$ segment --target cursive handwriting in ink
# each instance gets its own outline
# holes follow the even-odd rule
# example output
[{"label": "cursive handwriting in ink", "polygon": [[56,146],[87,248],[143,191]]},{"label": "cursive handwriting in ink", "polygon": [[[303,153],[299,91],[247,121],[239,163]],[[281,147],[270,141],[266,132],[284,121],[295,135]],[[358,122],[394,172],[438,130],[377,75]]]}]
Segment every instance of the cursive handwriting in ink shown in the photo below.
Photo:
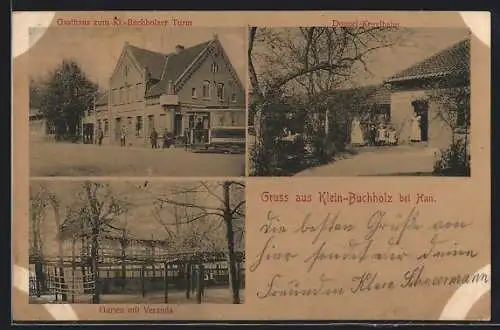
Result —
[{"label": "cursive handwriting in ink", "polygon": [[418,210],[414,207],[404,221],[405,222],[389,222],[385,220],[387,213],[384,211],[378,210],[372,214],[368,221],[367,226],[368,231],[364,238],[367,240],[373,239],[376,234],[383,231],[388,230],[395,232],[397,232],[397,235],[390,238],[388,242],[392,245],[399,245],[403,237],[407,230],[418,230],[422,229],[422,225],[418,224],[417,221],[419,214]]},{"label": "cursive handwriting in ink", "polygon": [[489,284],[490,280],[489,274],[483,272],[479,273],[471,274],[466,273],[462,274],[445,275],[439,274],[431,276],[424,273],[425,269],[425,265],[420,265],[406,272],[402,278],[399,286],[403,289],[407,289],[421,287],[453,286],[475,283],[481,283]]},{"label": "cursive handwriting in ink", "polygon": [[307,286],[304,286],[298,279],[284,280],[285,276],[281,274],[274,274],[272,277],[264,291],[258,291],[256,294],[258,298],[263,299],[279,296],[281,297],[314,296],[320,296],[343,295],[346,291],[341,287],[333,287],[329,284],[333,282],[332,278],[327,278],[325,274],[322,273],[319,278],[319,283]]},{"label": "cursive handwriting in ink", "polygon": [[458,245],[455,241],[452,248],[444,248],[440,250],[439,247],[448,242],[448,240],[438,240],[439,234],[435,234],[430,241],[430,248],[418,256],[417,255],[417,260],[432,259],[430,258],[439,259],[449,257],[465,257],[474,258],[478,255],[477,251],[473,249],[469,249],[465,250],[458,248]]},{"label": "cursive handwriting in ink", "polygon": [[270,209],[267,214],[267,222],[260,227],[260,232],[264,233],[265,234],[279,234],[284,233],[288,230],[286,228],[282,223],[281,225],[279,216],[275,215]]},{"label": "cursive handwriting in ink", "polygon": [[362,275],[352,277],[352,280],[355,284],[350,290],[352,294],[363,293],[369,291],[387,290],[394,289],[395,285],[394,281],[378,281],[379,273],[364,272]]},{"label": "cursive handwriting in ink", "polygon": [[311,220],[312,214],[310,213],[305,216],[303,221],[300,226],[300,227],[295,230],[294,233],[315,233],[314,240],[313,238],[312,244],[316,243],[324,232],[333,232],[337,231],[350,232],[355,228],[352,224],[341,224],[337,223],[340,215],[340,211],[338,211],[333,217],[331,213],[328,213],[321,223],[316,224],[311,224]]},{"label": "cursive handwriting in ink", "polygon": [[274,261],[281,261],[288,262],[298,256],[298,254],[289,252],[288,251],[284,252],[279,252],[273,251],[276,249],[276,245],[274,243],[274,236],[271,236],[266,242],[263,248],[257,257],[257,260],[251,264],[249,269],[251,272],[255,272],[259,268],[263,261],[269,260]]}]

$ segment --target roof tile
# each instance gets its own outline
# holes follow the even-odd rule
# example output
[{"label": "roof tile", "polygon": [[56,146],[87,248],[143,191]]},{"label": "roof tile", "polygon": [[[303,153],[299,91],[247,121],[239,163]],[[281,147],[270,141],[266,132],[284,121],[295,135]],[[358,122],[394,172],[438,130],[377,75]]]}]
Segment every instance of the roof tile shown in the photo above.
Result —
[{"label": "roof tile", "polygon": [[404,70],[394,75],[387,80],[387,82],[392,82],[426,78],[432,77],[430,78],[466,73],[470,72],[470,38],[461,41],[448,48],[443,50],[424,60],[411,67]]}]

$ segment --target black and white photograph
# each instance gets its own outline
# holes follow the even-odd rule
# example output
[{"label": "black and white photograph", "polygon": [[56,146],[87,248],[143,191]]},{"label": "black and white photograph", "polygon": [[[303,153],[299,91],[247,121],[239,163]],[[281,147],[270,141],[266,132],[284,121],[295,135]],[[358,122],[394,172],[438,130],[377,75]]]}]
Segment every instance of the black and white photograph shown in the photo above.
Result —
[{"label": "black and white photograph", "polygon": [[298,176],[302,177],[365,176],[441,176],[470,177],[470,62],[471,34],[467,28],[412,28],[393,26],[355,27],[351,24],[344,27],[305,27],[283,28],[249,27],[249,83],[248,145],[249,176]]},{"label": "black and white photograph", "polygon": [[[188,27],[178,28],[159,26],[131,27],[103,27],[56,26],[49,28],[30,28],[30,38],[37,41],[31,48],[29,54],[29,85],[30,177],[73,177],[77,176],[126,177],[147,177],[151,176],[174,177],[239,177],[245,175],[246,93],[246,28],[216,28]],[[39,39],[37,33],[44,33]]]},{"label": "black and white photograph", "polygon": [[242,304],[245,300],[245,255],[244,251],[245,231],[245,182],[232,180],[216,181],[151,182],[125,181],[72,181],[32,180],[30,185],[29,282],[29,300],[31,304],[118,304],[122,303],[173,304]]}]

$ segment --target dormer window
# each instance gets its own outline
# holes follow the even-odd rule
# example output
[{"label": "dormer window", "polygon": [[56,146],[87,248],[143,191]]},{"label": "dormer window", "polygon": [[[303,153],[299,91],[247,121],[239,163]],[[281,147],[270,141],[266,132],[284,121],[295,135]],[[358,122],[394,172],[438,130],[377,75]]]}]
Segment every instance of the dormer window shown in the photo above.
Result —
[{"label": "dormer window", "polygon": [[212,74],[213,73],[218,73],[219,71],[219,66],[218,64],[214,62],[211,67]]},{"label": "dormer window", "polygon": [[196,88],[192,88],[192,93],[191,91],[192,98],[197,98]]},{"label": "dormer window", "polygon": [[210,98],[210,82],[208,81],[204,81],[203,84],[203,88],[202,92],[203,98]]}]

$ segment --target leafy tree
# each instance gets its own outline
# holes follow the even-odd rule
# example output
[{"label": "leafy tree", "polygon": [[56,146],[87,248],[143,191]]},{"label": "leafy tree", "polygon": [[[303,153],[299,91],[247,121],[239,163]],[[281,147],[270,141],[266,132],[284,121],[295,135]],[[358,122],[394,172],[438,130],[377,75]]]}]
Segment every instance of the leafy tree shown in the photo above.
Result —
[{"label": "leafy tree", "polygon": [[452,141],[449,147],[442,150],[434,167],[434,173],[437,175],[462,176],[470,176],[470,170],[469,130],[470,126],[470,85],[465,86],[450,88],[437,88],[429,89],[426,96],[426,101],[438,105],[436,106],[437,112],[436,117],[445,125],[451,133]]},{"label": "leafy tree", "polygon": [[40,110],[49,122],[55,129],[56,139],[77,138],[80,123],[85,111],[91,107],[98,88],[96,84],[90,81],[77,62],[70,60],[64,60],[48,77],[43,83],[41,87],[32,86],[30,93],[36,99],[39,94],[41,100],[33,102],[35,106],[39,101]]}]

